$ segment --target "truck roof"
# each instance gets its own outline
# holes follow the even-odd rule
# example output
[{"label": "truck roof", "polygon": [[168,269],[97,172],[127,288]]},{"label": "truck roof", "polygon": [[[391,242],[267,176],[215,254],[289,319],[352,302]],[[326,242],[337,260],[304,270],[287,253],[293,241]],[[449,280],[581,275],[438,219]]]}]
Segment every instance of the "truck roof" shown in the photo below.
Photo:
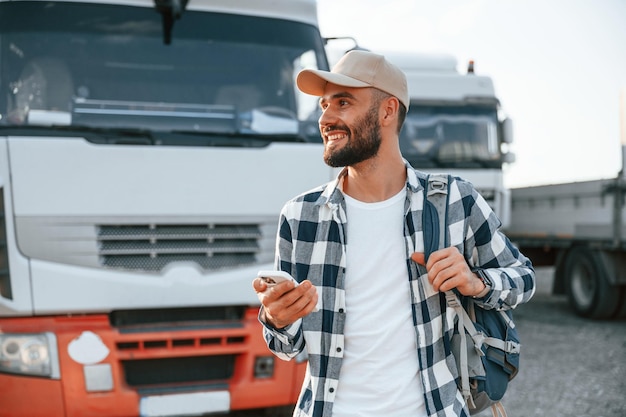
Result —
[{"label": "truck roof", "polygon": [[[187,10],[208,11],[259,16],[298,21],[318,26],[317,13],[317,5],[316,0],[206,0],[189,0],[186,7]],[[144,7],[155,7],[155,0],[63,0],[68,2],[122,5]],[[0,0],[0,2],[9,1],[16,1],[14,0]]]},{"label": "truck roof", "polygon": [[383,53],[390,61],[402,69],[406,75],[411,101],[451,101],[460,102],[473,99],[492,100],[497,103],[494,85],[491,77],[461,73],[457,70],[458,62],[456,58],[450,54],[434,53],[402,52],[394,52]]},{"label": "truck roof", "polygon": [[384,53],[388,60],[401,68],[405,71],[415,72],[452,73],[458,74],[457,68],[458,60],[452,54],[438,53],[410,52],[389,51]]}]

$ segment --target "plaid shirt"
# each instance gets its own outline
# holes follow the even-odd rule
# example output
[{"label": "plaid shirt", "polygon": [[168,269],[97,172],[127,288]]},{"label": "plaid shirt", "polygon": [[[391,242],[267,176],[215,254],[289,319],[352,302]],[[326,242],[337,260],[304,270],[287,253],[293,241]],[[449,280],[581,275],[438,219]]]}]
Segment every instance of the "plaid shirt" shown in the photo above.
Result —
[{"label": "plaid shirt", "polygon": [[[308,367],[294,416],[331,416],[342,363],[346,312],[344,290],[347,240],[346,231],[346,206],[340,187],[346,173],[345,169],[336,180],[305,193],[286,203],[281,212],[278,231],[276,267],[291,274],[299,282],[309,279],[316,287],[322,299],[322,308],[282,329],[276,329],[264,323],[264,336],[271,351],[281,359],[290,360],[303,351],[308,355]],[[407,190],[404,234],[406,246],[406,263],[410,284],[414,325],[426,407],[428,416],[469,416],[468,409],[456,383],[458,376],[449,341],[452,335],[455,313],[447,307],[444,293],[436,292],[428,281],[426,270],[411,260],[410,256],[414,251],[423,252],[422,212],[427,175],[413,169],[407,162]],[[517,250],[499,230],[500,222],[486,202],[468,182],[455,177],[449,186],[448,232],[451,244],[457,247],[470,263],[474,252],[479,256],[474,269],[489,282],[492,290],[476,304],[484,308],[510,309],[529,300],[534,292],[534,271],[530,261]]]}]

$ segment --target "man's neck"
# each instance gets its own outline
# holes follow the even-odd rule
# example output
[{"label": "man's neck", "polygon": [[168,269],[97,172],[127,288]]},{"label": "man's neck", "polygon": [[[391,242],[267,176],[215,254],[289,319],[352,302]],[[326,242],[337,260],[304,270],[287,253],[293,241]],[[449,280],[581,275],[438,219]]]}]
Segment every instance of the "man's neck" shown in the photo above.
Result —
[{"label": "man's neck", "polygon": [[344,193],[357,200],[364,202],[375,202],[384,201],[392,197],[402,190],[406,183],[406,167],[401,158],[383,162],[383,161],[376,157],[371,159],[349,167],[347,174],[344,178],[342,188]]}]

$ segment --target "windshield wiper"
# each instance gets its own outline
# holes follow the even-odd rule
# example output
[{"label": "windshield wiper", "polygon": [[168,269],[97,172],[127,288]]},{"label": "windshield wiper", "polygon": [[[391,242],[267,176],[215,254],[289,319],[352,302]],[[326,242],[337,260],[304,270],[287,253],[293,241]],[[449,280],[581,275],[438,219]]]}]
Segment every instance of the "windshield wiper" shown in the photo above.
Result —
[{"label": "windshield wiper", "polygon": [[38,136],[65,137],[81,137],[95,144],[166,146],[200,146],[231,147],[264,147],[273,142],[294,142],[298,143],[307,142],[306,138],[300,135],[290,134],[264,134],[202,131],[186,131],[182,130],[166,131],[132,128],[91,127],[82,125],[44,126],[0,126],[0,131],[6,135],[18,135],[33,134]]},{"label": "windshield wiper", "polygon": [[451,168],[497,168],[501,166],[501,162],[498,160],[487,160],[483,158],[475,157],[465,156],[461,158],[451,159],[437,159],[442,167]]},{"label": "windshield wiper", "polygon": [[178,138],[183,141],[187,140],[191,141],[190,145],[198,145],[198,142],[204,140],[210,142],[206,145],[215,146],[265,146],[273,142],[289,142],[300,143],[309,142],[302,135],[294,134],[285,134],[281,133],[277,134],[265,133],[217,133],[201,131],[192,131],[176,130],[171,132],[172,135],[180,134],[187,138],[182,137]]},{"label": "windshield wiper", "polygon": [[82,137],[93,143],[110,143],[136,145],[149,145],[154,144],[154,137],[152,131],[144,129],[120,128],[103,128],[84,126],[48,126],[26,125],[21,126],[11,125],[0,125],[0,133],[7,135],[13,135],[20,136],[31,135],[55,137]]}]

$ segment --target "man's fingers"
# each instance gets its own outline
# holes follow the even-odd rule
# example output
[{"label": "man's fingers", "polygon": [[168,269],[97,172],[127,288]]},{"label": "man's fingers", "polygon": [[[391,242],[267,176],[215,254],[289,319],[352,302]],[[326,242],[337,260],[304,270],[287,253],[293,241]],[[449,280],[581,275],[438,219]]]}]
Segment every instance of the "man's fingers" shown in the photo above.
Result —
[{"label": "man's fingers", "polygon": [[448,247],[431,253],[428,262],[428,264],[425,258],[425,254],[422,252],[416,252],[412,253],[411,258],[413,261],[421,265],[426,266],[432,267],[436,263],[440,261],[459,254],[458,249],[454,247]]},{"label": "man's fingers", "polygon": [[415,252],[411,255],[411,259],[415,262],[421,265],[425,266],[426,264],[426,262],[424,253],[419,252]]},{"label": "man's fingers", "polygon": [[[445,292],[457,287],[462,281],[459,277],[450,277],[450,278],[443,280],[437,284],[437,286],[436,290],[441,292]],[[435,287],[435,285],[432,286]]]},{"label": "man's fingers", "polygon": [[267,289],[267,285],[264,281],[259,278],[255,278],[252,282],[253,289],[257,292],[263,292]]}]

